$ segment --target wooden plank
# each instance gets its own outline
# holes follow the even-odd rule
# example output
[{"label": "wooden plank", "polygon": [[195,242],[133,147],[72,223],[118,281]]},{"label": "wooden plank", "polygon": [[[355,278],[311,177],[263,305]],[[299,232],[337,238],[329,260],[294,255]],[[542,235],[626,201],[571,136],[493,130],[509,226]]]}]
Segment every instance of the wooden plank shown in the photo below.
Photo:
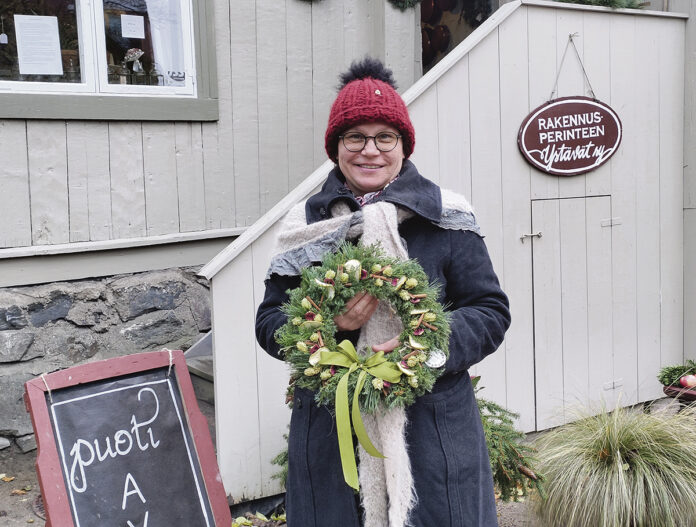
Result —
[{"label": "wooden plank", "polygon": [[308,2],[289,1],[286,5],[287,75],[287,128],[289,188],[294,188],[315,170],[314,150],[314,141],[312,67],[312,32],[310,27],[312,4]]},{"label": "wooden plank", "polygon": [[19,120],[1,120],[0,125],[0,158],[3,162],[2,192],[0,192],[0,247],[28,246],[32,244],[31,231],[31,215],[27,150],[26,122]]},{"label": "wooden plank", "polygon": [[564,383],[563,368],[563,343],[561,306],[560,223],[558,200],[532,201],[532,228],[534,232],[541,231],[544,237],[533,239],[534,314],[536,406],[536,421],[537,431],[560,425],[564,422],[563,407]]},{"label": "wooden plank", "polygon": [[[612,228],[613,343],[614,347],[614,375],[617,385],[622,384],[616,391],[621,393],[621,404],[625,406],[637,402],[637,376],[636,351],[637,347],[636,294],[636,181],[631,175],[634,169],[634,160],[637,153],[636,137],[632,134],[626,134],[619,149],[610,161],[612,173],[612,217],[620,218],[621,224]],[[625,130],[634,130],[636,125],[635,87],[637,62],[636,51],[635,18],[625,17],[612,17],[610,30],[611,86],[611,104],[621,117]]]},{"label": "wooden plank", "polygon": [[86,137],[84,130],[86,123],[79,121],[68,121],[66,125],[66,135],[68,179],[69,221],[69,242],[89,241],[90,237],[89,226],[89,170],[86,165],[88,161]]},{"label": "wooden plank", "polygon": [[347,62],[358,59],[368,55],[384,60],[384,41],[386,37],[383,30],[384,12],[374,13],[386,8],[385,4],[361,0],[343,0],[343,11],[344,29],[342,33],[344,44],[344,55]]},{"label": "wooden plank", "polygon": [[389,2],[384,2],[384,56],[386,64],[393,70],[395,78],[402,92],[414,83],[417,78],[415,74],[416,56],[421,54],[420,49],[416,49],[416,30],[420,31],[420,26],[416,21],[416,9],[401,11]]},{"label": "wooden plank", "polygon": [[[567,46],[569,35],[574,35],[573,41],[579,55],[583,60],[584,32],[584,13],[579,11],[558,10],[556,21],[557,44],[556,59],[560,72],[556,97],[579,95],[588,95],[587,85],[582,70],[582,64],[577,58],[573,44]],[[585,195],[585,188],[586,176],[583,174],[571,177],[559,177],[559,197],[580,197]],[[565,60],[561,66],[562,57],[565,52]]]},{"label": "wooden plank", "polygon": [[[504,270],[502,189],[501,166],[500,109],[500,93],[498,43],[498,33],[492,33],[480,43],[469,55],[469,67],[470,79],[477,79],[470,86],[470,98],[475,102],[470,108],[471,130],[477,132],[471,134],[472,170],[472,185],[471,200],[477,212],[478,221],[486,238],[486,244],[494,266],[499,271]],[[500,378],[500,373],[505,371],[506,358],[505,347],[483,360],[478,370],[486,384],[488,379]],[[507,397],[507,388],[498,387],[490,396],[495,401],[505,405]],[[505,288],[505,276],[500,276],[502,286]]]},{"label": "wooden plank", "polygon": [[[611,90],[610,81],[611,77],[609,49],[610,37],[610,17],[600,13],[584,12],[583,29],[584,34],[583,45],[583,62],[596,97],[601,100],[610,103]],[[608,195],[611,191],[611,164],[607,163],[585,175],[585,195]]]},{"label": "wooden plank", "polygon": [[142,236],[146,236],[145,189],[143,167],[142,129],[140,123],[130,122],[109,122],[109,149],[112,154],[110,161],[111,185],[111,202],[112,236],[117,239]]},{"label": "wooden plank", "polygon": [[614,408],[617,398],[617,391],[604,389],[614,378],[613,350],[612,341],[613,336],[612,321],[612,266],[611,227],[602,225],[602,221],[611,216],[611,198],[607,196],[586,199],[587,281],[587,335],[588,357],[588,392],[590,404],[597,405],[606,404],[607,408]]},{"label": "wooden plank", "polygon": [[560,246],[562,335],[563,341],[562,350],[564,406],[586,405],[589,399],[588,386],[591,373],[588,367],[588,315],[587,294],[589,278],[587,268],[586,218],[584,198],[559,200]]},{"label": "wooden plank", "polygon": [[439,160],[439,137],[440,129],[438,123],[438,97],[435,85],[419,97],[409,108],[410,115],[416,134],[416,144],[411,159],[421,174],[439,184],[440,173]]},{"label": "wooden plank", "polygon": [[36,245],[58,243],[67,243],[70,239],[67,165],[66,126],[65,121],[27,121],[27,145],[31,209],[32,243]]},{"label": "wooden plank", "polygon": [[175,124],[170,122],[142,123],[143,141],[143,164],[145,187],[147,235],[158,235],[179,232],[179,207],[177,173]]},{"label": "wooden plank", "polygon": [[288,179],[288,102],[285,96],[278,96],[287,92],[286,69],[287,65],[286,32],[286,3],[275,0],[256,0],[257,31],[256,35],[258,91],[258,159],[259,215],[268,210],[285,196],[289,190]]},{"label": "wooden plank", "polygon": [[665,19],[659,30],[659,69],[660,117],[659,121],[660,137],[659,162],[660,186],[659,198],[660,204],[660,245],[661,261],[660,265],[661,301],[661,329],[662,333],[661,366],[680,363],[683,359],[683,294],[683,166],[683,151],[684,109],[684,26]]},{"label": "wooden plank", "polygon": [[[528,87],[527,17],[523,11],[519,10],[509,17],[499,29],[500,63],[507,65],[500,69],[500,110],[502,199],[505,220],[503,226],[503,262],[502,273],[505,283],[505,290],[513,307],[512,324],[507,333],[505,342],[507,397],[505,407],[521,415],[516,425],[523,431],[535,430],[534,355],[534,340],[532,264],[532,239],[521,240],[520,235],[531,232],[532,226],[530,200],[530,167],[520,155],[516,142],[518,127],[528,112]],[[515,86],[515,89],[503,89],[507,86]]]},{"label": "wooden plank", "polygon": [[[261,497],[263,490],[261,471],[260,442],[258,423],[259,413],[256,343],[252,329],[255,324],[254,307],[254,290],[253,281],[249,279],[253,274],[252,252],[250,247],[216,275],[212,283],[212,316],[214,345],[215,399],[225,404],[216,404],[216,421],[217,445],[226,445],[218,450],[218,463],[227,494],[235,502]],[[238,331],[246,327],[249,331]]]},{"label": "wooden plank", "polygon": [[176,122],[174,128],[176,175],[179,221],[179,232],[202,231],[206,228],[206,215],[205,188],[202,123],[182,123]]},{"label": "wooden plank", "polygon": [[235,202],[234,151],[232,90],[230,6],[228,2],[214,2],[214,14],[216,39],[219,43],[216,50],[218,89],[219,121],[212,123],[202,123],[201,128],[203,151],[205,216],[205,225],[207,229],[236,227]]},{"label": "wooden plank", "polygon": [[[696,150],[694,146],[696,142],[696,101],[691,97],[685,97],[684,120],[685,125],[684,132],[684,208],[696,208]],[[696,92],[696,61],[692,59],[696,54],[696,7],[691,0],[671,0],[669,10],[677,12],[688,13],[691,17],[686,21],[685,36],[685,54],[689,59],[684,62],[685,84],[685,93],[692,94]]]},{"label": "wooden plank", "polygon": [[249,226],[260,216],[259,183],[259,149],[257,61],[257,35],[256,0],[243,0],[234,3],[229,12],[231,51],[232,74],[231,78],[232,98],[232,122],[234,146],[234,157],[233,174],[235,185],[235,210],[237,226]]},{"label": "wooden plank", "polygon": [[336,96],[336,88],[338,84],[338,75],[345,70],[352,60],[359,57],[346,58],[344,50],[344,40],[336,35],[342,35],[344,14],[341,2],[313,2],[311,18],[313,74],[312,83],[313,104],[314,152],[314,167],[318,166],[327,159],[324,147],[324,138],[331,106]]},{"label": "wooden plank", "polygon": [[[528,68],[529,90],[529,112],[548,100],[554,86],[557,70],[557,49],[563,49],[567,40],[567,35],[562,35],[557,38],[556,29],[556,10],[529,7],[526,9],[528,20],[528,49],[529,55]],[[555,198],[559,196],[558,177],[545,174],[533,168],[531,172],[531,179],[532,199],[538,199]]]},{"label": "wooden plank", "polygon": [[[285,401],[285,394],[289,379],[290,372],[285,362],[273,358],[256,344],[256,354],[258,386],[259,415],[258,419],[260,443],[261,475],[264,495],[273,495],[283,491],[278,481],[271,476],[279,471],[279,466],[271,464],[271,460],[287,447],[287,443],[283,437],[287,432],[287,428],[290,418],[290,413]],[[253,308],[254,312],[263,299],[265,291],[264,280],[277,238],[278,228],[281,224],[276,223],[274,227],[265,232],[251,247],[254,296]],[[253,326],[248,328],[249,334],[255,338]]]},{"label": "wooden plank", "polygon": [[[107,122],[69,121],[67,125],[67,136],[69,180],[70,184],[71,242],[110,240],[112,231],[111,218],[111,178],[109,166],[110,159],[109,142],[109,128]],[[84,202],[73,199],[73,192],[79,192]],[[76,210],[80,210],[81,221],[77,221],[75,214]],[[85,187],[83,188],[74,185],[75,180]],[[86,237],[76,233],[86,231]],[[76,208],[80,202],[83,208]],[[83,218],[86,211],[87,217]]]},{"label": "wooden plank", "polygon": [[[439,166],[439,185],[444,188],[448,188],[461,193],[468,197],[471,197],[471,152],[470,148],[469,79],[468,57],[464,57],[461,61],[454,65],[451,70],[439,79],[436,85],[438,105],[437,109]],[[417,134],[417,147],[420,147],[421,136]]]},{"label": "wooden plank", "polygon": [[[690,240],[685,244],[684,251],[684,269],[696,269],[696,243],[692,242],[696,239],[696,209],[686,209],[684,212],[684,240]],[[684,273],[684,321],[690,321],[696,320],[696,273],[690,272]],[[684,359],[689,359],[696,360],[696,324],[690,323],[684,324]]]},{"label": "wooden plank", "polygon": [[660,329],[660,251],[656,250],[660,245],[660,173],[660,151],[661,133],[656,124],[660,122],[660,87],[657,73],[660,68],[659,45],[659,30],[663,20],[640,18],[636,20],[636,33],[641,36],[637,41],[637,53],[641,58],[642,66],[636,72],[636,86],[640,86],[640,90],[635,90],[636,106],[640,109],[635,116],[636,157],[634,161],[633,176],[636,180],[636,208],[642,218],[653,218],[647,221],[638,221],[636,225],[636,279],[638,400],[651,400],[664,396],[655,372],[660,370],[660,350],[661,346]]}]

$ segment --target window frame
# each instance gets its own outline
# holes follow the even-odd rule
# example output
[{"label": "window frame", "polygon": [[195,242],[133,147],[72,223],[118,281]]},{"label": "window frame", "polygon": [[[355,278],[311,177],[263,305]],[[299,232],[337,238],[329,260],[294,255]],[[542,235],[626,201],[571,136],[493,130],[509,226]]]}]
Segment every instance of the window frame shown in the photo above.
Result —
[{"label": "window frame", "polygon": [[[105,120],[168,121],[218,121],[217,79],[215,64],[214,0],[191,0],[190,30],[193,43],[193,55],[190,59],[195,66],[195,76],[192,80],[194,95],[177,95],[163,87],[155,93],[125,93],[119,89],[102,92],[96,91],[99,80],[97,76],[105,71],[105,60],[98,59],[94,54],[96,36],[92,34],[92,8],[88,5],[96,0],[80,2],[80,16],[90,16],[90,22],[81,25],[87,44],[80,47],[81,59],[91,60],[92,67],[85,69],[85,83],[33,83],[12,81],[12,87],[0,89],[0,118],[17,119]],[[21,83],[21,93],[13,90],[15,83]]]}]

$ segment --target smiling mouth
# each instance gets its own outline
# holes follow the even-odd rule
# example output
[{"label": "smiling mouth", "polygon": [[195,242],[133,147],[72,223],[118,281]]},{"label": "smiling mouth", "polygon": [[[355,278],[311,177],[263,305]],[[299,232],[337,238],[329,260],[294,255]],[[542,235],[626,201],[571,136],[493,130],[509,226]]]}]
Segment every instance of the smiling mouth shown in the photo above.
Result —
[{"label": "smiling mouth", "polygon": [[383,167],[380,165],[372,165],[364,164],[360,164],[356,166],[359,166],[360,168],[371,169],[378,169]]}]

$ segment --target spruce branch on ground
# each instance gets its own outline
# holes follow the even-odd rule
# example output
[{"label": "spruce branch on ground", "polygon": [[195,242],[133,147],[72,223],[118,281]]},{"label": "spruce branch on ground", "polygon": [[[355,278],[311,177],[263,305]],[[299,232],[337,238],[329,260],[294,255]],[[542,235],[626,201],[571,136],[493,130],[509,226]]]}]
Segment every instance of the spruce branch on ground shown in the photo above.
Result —
[{"label": "spruce branch on ground", "polygon": [[493,402],[479,397],[478,393],[482,388],[477,387],[481,377],[472,377],[472,383],[476,394],[490,460],[495,485],[502,501],[517,501],[520,496],[524,496],[533,488],[543,495],[542,483],[543,479],[533,468],[534,464],[534,449],[521,443],[526,436],[514,428],[514,421],[518,415]]}]

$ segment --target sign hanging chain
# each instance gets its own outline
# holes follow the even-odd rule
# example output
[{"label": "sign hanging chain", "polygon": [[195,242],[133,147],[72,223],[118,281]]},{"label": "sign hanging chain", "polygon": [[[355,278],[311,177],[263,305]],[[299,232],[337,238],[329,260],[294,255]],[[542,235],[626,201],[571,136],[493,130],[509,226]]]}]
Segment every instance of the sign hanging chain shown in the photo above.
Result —
[{"label": "sign hanging chain", "polygon": [[573,39],[575,36],[579,36],[579,33],[573,33],[568,35],[568,40],[557,73],[553,89],[548,100],[552,100],[556,94],[558,82],[569,46],[572,44],[576,56],[581,66],[583,74],[588,86],[593,99],[597,99],[593,90],[582,60]]}]

